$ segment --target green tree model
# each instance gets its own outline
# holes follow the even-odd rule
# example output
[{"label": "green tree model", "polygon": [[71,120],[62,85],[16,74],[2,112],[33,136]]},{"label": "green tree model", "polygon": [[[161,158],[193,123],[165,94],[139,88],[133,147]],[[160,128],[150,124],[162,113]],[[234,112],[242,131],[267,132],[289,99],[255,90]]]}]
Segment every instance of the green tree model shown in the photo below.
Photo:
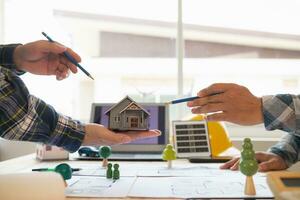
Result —
[{"label": "green tree model", "polygon": [[244,175],[246,175],[245,194],[248,195],[255,195],[256,193],[254,184],[252,176],[257,173],[258,168],[258,164],[255,158],[255,153],[253,149],[253,146],[251,142],[250,138],[245,138],[243,143],[240,162],[239,164],[240,170]]},{"label": "green tree model", "polygon": [[168,144],[164,150],[163,149],[163,154],[162,156],[163,160],[169,161],[168,162],[168,167],[169,169],[172,168],[172,160],[175,160],[176,158],[176,152],[171,144]]},{"label": "green tree model", "polygon": [[108,158],[111,154],[111,147],[109,146],[101,146],[99,149],[100,158],[101,156],[103,159],[102,165],[103,167],[107,167],[108,162]]}]

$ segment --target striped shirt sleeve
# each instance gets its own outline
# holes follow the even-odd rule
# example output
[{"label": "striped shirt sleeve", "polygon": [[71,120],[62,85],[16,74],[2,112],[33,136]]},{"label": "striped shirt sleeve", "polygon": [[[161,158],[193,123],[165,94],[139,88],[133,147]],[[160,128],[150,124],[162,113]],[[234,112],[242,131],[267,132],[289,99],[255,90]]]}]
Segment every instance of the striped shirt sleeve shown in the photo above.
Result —
[{"label": "striped shirt sleeve", "polygon": [[276,130],[274,129],[282,130],[288,133],[287,135],[282,138],[280,142],[269,149],[269,151],[278,155],[282,157],[289,166],[299,160],[300,146],[300,95],[281,94],[273,96],[263,96],[263,109],[264,125],[267,130]]},{"label": "striped shirt sleeve", "polygon": [[[73,152],[79,148],[83,140],[85,132],[84,128],[85,126],[81,122],[74,120],[69,117],[64,116],[56,112],[54,108],[35,96],[29,94],[29,92],[23,82],[11,67],[14,67],[9,58],[4,58],[0,63],[6,63],[5,67],[0,67],[0,136],[5,139],[38,142],[53,145],[64,148],[68,151]],[[3,57],[3,52],[0,53]]]}]

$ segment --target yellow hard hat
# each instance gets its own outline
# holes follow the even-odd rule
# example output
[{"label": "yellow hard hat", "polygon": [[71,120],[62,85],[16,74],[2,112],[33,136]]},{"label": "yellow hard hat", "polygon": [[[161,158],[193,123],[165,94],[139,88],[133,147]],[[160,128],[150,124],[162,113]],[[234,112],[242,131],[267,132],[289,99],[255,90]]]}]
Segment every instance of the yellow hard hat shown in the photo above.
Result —
[{"label": "yellow hard hat", "polygon": [[[226,130],[225,125],[220,122],[216,121],[210,121],[208,122],[207,123],[209,136],[211,149],[212,153],[212,156],[217,156],[229,148],[233,146],[232,143],[229,138]],[[200,121],[204,120],[204,116],[202,115],[196,115],[191,118],[192,121]]]}]

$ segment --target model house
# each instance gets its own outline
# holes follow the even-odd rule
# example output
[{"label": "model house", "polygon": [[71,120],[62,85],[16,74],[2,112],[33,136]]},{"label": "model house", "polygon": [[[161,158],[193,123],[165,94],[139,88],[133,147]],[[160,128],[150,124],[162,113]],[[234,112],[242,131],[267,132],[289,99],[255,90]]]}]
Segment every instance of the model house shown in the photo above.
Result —
[{"label": "model house", "polygon": [[149,123],[150,113],[143,108],[129,97],[127,96],[118,103],[109,109],[105,114],[109,116],[109,119],[108,128],[112,130],[118,130],[122,131],[133,130],[148,130],[149,128]]}]

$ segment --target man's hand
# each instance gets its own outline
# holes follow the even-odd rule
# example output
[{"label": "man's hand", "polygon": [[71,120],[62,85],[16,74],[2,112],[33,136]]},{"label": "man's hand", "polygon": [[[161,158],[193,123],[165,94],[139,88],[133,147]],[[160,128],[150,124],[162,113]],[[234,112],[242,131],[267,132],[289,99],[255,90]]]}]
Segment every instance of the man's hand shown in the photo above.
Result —
[{"label": "man's hand", "polygon": [[201,97],[186,104],[190,107],[192,107],[192,113],[200,114],[211,113],[206,117],[210,121],[226,121],[242,125],[251,125],[258,124],[263,122],[262,108],[262,104],[261,99],[255,96],[245,87],[236,84],[218,83],[210,86],[198,92],[197,96]]},{"label": "man's hand", "polygon": [[72,56],[74,57],[77,62],[80,62],[81,60],[80,56],[70,49],[60,44],[42,40],[34,42],[17,46],[14,52],[13,59],[14,57],[14,62],[17,66],[17,69],[29,72],[34,74],[41,75],[55,75],[57,80],[61,80],[68,77],[69,73],[69,70],[74,73],[77,73],[77,67],[65,58],[62,53],[66,51]]},{"label": "man's hand", "polygon": [[101,125],[92,123],[86,125],[85,130],[86,134],[83,141],[82,145],[98,145],[96,146],[103,145],[111,145],[127,143],[131,142],[135,140],[144,138],[155,137],[159,136],[162,133],[158,130],[140,131],[134,131],[118,133],[113,132]]},{"label": "man's hand", "polygon": [[[288,168],[288,167],[284,161],[281,157],[277,155],[272,153],[262,152],[257,152],[255,155],[256,158],[259,164],[259,168],[258,168],[260,172],[265,172],[273,170],[284,170]],[[239,159],[241,158],[234,158],[221,166],[220,167],[221,169],[225,169],[238,170],[239,168]]]}]

